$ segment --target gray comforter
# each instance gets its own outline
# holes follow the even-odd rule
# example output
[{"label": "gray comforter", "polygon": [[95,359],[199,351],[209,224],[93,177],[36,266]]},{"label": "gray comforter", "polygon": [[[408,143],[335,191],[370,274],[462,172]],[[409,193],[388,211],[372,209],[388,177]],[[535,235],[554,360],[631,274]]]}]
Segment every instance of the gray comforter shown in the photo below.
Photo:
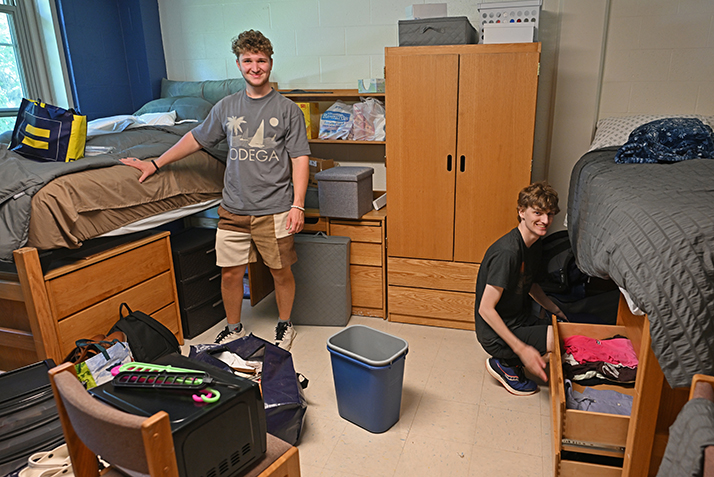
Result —
[{"label": "gray comforter", "polygon": [[590,152],[582,157],[573,169],[570,185],[568,209],[568,228],[577,264],[582,271],[592,276],[611,279],[630,294],[636,305],[648,314],[653,350],[671,387],[689,386],[694,373],[714,374],[714,159],[694,159],[672,164],[616,164],[613,159],[618,148],[607,148]]},{"label": "gray comforter", "polygon": [[89,169],[111,166],[119,163],[119,158],[130,156],[142,159],[159,156],[179,140],[181,136],[194,127],[197,123],[191,123],[178,126],[137,128],[119,133],[100,136],[90,139],[87,144],[94,146],[113,146],[113,153],[90,157],[67,163],[43,162],[27,159],[6,149],[0,149],[0,261],[12,263],[12,251],[27,244],[32,196],[45,185],[54,179],[63,175]]}]

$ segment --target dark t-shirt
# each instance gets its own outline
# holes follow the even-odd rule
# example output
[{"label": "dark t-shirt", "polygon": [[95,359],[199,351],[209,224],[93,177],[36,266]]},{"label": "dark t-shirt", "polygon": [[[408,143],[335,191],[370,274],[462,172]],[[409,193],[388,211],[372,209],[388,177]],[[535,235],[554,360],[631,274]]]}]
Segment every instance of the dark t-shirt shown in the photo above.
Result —
[{"label": "dark t-shirt", "polygon": [[477,279],[475,311],[476,331],[479,340],[483,345],[499,338],[497,334],[478,313],[481,300],[487,284],[498,287],[503,288],[503,293],[495,308],[508,328],[512,330],[521,326],[531,315],[532,304],[529,292],[534,281],[541,258],[542,250],[542,244],[540,239],[529,248],[525,244],[518,228],[514,228],[489,247],[480,266]]}]

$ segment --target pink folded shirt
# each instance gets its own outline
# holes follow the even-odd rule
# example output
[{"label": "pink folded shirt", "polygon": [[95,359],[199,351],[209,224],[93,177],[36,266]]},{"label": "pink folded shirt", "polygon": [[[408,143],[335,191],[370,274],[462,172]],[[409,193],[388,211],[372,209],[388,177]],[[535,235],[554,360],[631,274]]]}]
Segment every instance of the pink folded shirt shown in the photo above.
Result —
[{"label": "pink folded shirt", "polygon": [[619,364],[630,367],[636,367],[638,364],[638,360],[630,339],[624,338],[615,338],[604,340],[600,340],[580,335],[576,335],[564,339],[565,352],[571,353],[578,363],[593,362],[606,362],[614,364]]}]

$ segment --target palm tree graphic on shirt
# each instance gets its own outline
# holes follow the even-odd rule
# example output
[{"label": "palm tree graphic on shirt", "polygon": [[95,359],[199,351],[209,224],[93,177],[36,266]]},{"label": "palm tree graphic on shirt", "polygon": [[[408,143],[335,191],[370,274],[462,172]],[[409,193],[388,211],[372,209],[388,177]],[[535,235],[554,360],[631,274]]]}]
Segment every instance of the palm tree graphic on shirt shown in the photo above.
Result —
[{"label": "palm tree graphic on shirt", "polygon": [[232,129],[233,135],[237,137],[239,130],[242,134],[243,131],[241,126],[246,123],[246,122],[243,116],[237,118],[232,116],[227,118],[226,127]]}]

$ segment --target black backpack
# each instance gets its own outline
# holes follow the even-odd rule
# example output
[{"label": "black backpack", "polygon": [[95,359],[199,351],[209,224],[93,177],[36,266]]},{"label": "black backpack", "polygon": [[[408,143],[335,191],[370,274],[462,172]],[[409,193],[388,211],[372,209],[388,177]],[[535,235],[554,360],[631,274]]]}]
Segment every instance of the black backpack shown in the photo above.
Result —
[{"label": "black backpack", "polygon": [[[150,363],[162,356],[175,352],[180,353],[179,343],[173,333],[161,323],[150,316],[140,311],[132,311],[126,303],[121,303],[120,308],[120,318],[108,332],[121,331],[126,334],[130,350],[135,361]],[[125,317],[122,312],[125,307],[128,313]]]},{"label": "black backpack", "polygon": [[539,283],[541,287],[546,294],[568,294],[572,291],[573,287],[584,284],[588,281],[588,277],[577,267],[569,239],[567,230],[562,230],[551,234],[543,239],[542,257]]}]

